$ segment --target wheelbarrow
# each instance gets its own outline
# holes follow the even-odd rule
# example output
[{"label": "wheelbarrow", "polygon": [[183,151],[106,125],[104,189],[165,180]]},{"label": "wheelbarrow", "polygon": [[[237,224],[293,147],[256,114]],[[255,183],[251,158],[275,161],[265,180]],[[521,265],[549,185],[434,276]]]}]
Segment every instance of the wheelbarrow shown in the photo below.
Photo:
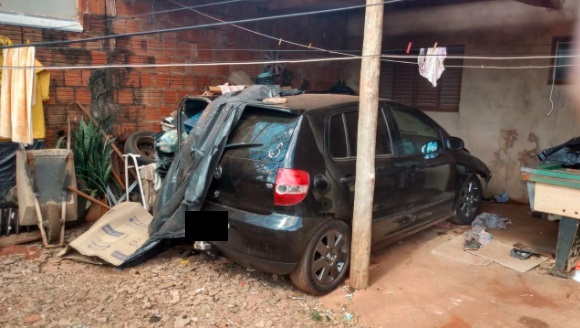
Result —
[{"label": "wheelbarrow", "polygon": [[58,247],[64,245],[64,231],[65,221],[72,221],[77,219],[78,213],[78,198],[77,194],[69,191],[77,188],[73,154],[69,149],[53,149],[31,150],[25,151],[22,146],[17,156],[17,179],[19,206],[19,221],[21,226],[32,225],[38,225],[45,247]]}]

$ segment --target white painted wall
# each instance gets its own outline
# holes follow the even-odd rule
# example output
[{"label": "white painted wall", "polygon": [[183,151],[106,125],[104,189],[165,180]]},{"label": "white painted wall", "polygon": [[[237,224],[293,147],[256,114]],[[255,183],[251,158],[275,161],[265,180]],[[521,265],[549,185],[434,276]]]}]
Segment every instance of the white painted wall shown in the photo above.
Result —
[{"label": "white painted wall", "polygon": [[[458,113],[426,112],[454,135],[463,138],[469,150],[487,163],[495,175],[487,191],[496,194],[506,190],[512,199],[526,202],[528,196],[524,185],[520,179],[520,165],[531,166],[539,164],[535,154],[548,147],[554,146],[580,135],[580,117],[566,96],[567,86],[554,86],[553,94],[554,108],[552,115],[546,116],[551,107],[549,100],[551,86],[548,82],[550,69],[506,70],[464,69],[463,73],[460,109]],[[564,10],[556,11],[527,5],[512,1],[499,1],[494,1],[425,9],[385,15],[385,34],[383,49],[405,48],[408,43],[431,45],[437,41],[440,46],[464,44],[466,55],[496,55],[551,54],[552,37],[570,35],[574,24],[577,1],[566,1]],[[362,17],[353,17],[349,23],[351,50],[361,46]],[[349,67],[350,85],[356,88],[360,72],[359,63],[354,63]],[[517,60],[492,64],[515,66],[522,65]],[[549,59],[525,63],[537,65],[551,64]],[[480,65],[481,61],[469,60],[463,63]]]}]

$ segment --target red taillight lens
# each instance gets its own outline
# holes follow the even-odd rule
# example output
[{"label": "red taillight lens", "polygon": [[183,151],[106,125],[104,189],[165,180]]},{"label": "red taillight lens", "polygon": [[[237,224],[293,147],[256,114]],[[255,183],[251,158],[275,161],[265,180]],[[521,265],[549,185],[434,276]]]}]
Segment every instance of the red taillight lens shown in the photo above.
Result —
[{"label": "red taillight lens", "polygon": [[308,172],[292,169],[282,169],[278,169],[275,186],[274,199],[274,204],[281,206],[289,206],[298,204],[306,197],[309,187],[310,180]]}]

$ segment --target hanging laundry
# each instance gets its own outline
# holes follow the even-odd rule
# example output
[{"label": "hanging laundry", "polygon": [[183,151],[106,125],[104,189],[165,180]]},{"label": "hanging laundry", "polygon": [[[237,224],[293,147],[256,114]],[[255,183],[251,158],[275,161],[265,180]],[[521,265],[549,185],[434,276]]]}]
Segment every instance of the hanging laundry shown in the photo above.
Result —
[{"label": "hanging laundry", "polygon": [[441,76],[445,69],[444,66],[444,61],[446,57],[447,52],[445,47],[438,47],[436,48],[428,48],[425,55],[425,49],[423,48],[420,49],[420,54],[418,58],[418,62],[419,70],[420,75],[426,78],[431,82],[434,87],[437,87],[437,81]]},{"label": "hanging laundry", "polygon": [[[28,69],[4,69],[2,73],[0,99],[0,137],[11,139],[14,142],[29,144],[33,143],[33,115],[32,111],[36,101],[35,69],[30,68]],[[34,47],[25,47],[21,48],[14,48],[4,49],[2,54],[4,67],[19,67],[23,66],[34,67],[36,64]],[[41,122],[44,126],[44,116],[42,112],[42,118]]]}]

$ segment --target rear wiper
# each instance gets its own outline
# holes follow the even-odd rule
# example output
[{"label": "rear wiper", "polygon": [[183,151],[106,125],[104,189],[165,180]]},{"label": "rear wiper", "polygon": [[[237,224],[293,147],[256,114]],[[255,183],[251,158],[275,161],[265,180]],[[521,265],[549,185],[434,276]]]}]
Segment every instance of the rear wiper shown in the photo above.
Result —
[{"label": "rear wiper", "polygon": [[225,145],[225,149],[229,149],[246,148],[250,148],[263,146],[263,144],[261,143],[236,143],[232,144],[229,144]]}]

